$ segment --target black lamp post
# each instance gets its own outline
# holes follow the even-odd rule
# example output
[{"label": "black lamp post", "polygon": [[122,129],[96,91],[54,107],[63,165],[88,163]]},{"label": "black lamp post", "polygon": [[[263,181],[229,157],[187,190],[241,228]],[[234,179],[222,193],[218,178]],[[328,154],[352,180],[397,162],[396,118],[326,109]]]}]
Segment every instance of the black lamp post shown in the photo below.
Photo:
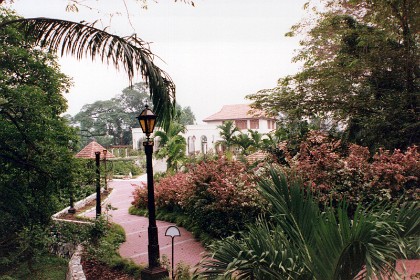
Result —
[{"label": "black lamp post", "polygon": [[104,181],[104,192],[106,193],[108,192],[107,185],[107,150],[105,149],[103,150],[104,162],[104,174],[105,172]]},{"label": "black lamp post", "polygon": [[148,229],[148,267],[141,272],[141,280],[156,279],[161,279],[169,276],[168,271],[160,266],[159,261],[160,257],[159,255],[158,232],[156,224],[154,194],[153,175],[152,158],[154,141],[150,139],[150,136],[153,132],[155,125],[157,116],[146,106],[146,107],[137,118],[138,119],[142,130],[146,135],[146,141],[142,143],[145,148],[147,172],[148,203],[149,224]]},{"label": "black lamp post", "polygon": [[96,152],[95,153],[96,171],[96,218],[99,218],[101,214],[101,200],[100,181],[100,152],[98,151]]}]

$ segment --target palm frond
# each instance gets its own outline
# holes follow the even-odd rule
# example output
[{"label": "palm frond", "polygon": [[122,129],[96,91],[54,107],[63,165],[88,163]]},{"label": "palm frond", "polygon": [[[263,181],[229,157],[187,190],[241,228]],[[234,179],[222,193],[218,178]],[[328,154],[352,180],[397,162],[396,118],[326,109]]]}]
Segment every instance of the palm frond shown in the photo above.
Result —
[{"label": "palm frond", "polygon": [[153,62],[155,55],[150,51],[148,43],[143,41],[135,35],[124,37],[120,37],[94,27],[94,24],[78,23],[59,19],[41,18],[24,18],[0,23],[0,29],[12,25],[24,33],[29,40],[35,44],[54,52],[58,53],[62,56],[65,54],[73,56],[78,59],[89,57],[93,59],[99,57],[102,62],[113,65],[117,69],[122,68],[127,72],[130,84],[137,73],[141,73],[140,74],[149,87],[154,109],[158,116],[158,121],[162,127],[167,127],[174,114],[175,102],[175,86],[168,74],[154,64]]},{"label": "palm frond", "polygon": [[321,210],[318,206],[318,202],[309,189],[304,189],[299,181],[287,181],[285,175],[279,169],[271,168],[271,177],[259,179],[258,184],[262,195],[270,204],[269,214],[272,216],[269,222],[260,219],[254,224],[249,226],[247,231],[240,234],[240,239],[231,237],[216,243],[209,249],[213,252],[201,264],[204,276],[222,276],[229,279],[230,276],[241,279],[308,279],[350,280],[355,279],[398,279],[395,263],[406,251],[418,249],[419,231],[418,203],[407,203],[398,207],[396,205],[383,203],[366,209],[359,205],[353,217],[349,216],[347,203],[343,202],[339,206],[325,205]]},{"label": "palm frond", "polygon": [[279,226],[275,226],[261,219],[255,224],[249,226],[247,231],[241,233],[242,237],[240,240],[233,237],[229,237],[221,241],[216,242],[210,245],[210,250],[214,252],[213,254],[209,253],[202,261],[200,265],[203,270],[201,274],[209,279],[220,279],[217,277],[222,277],[226,279],[295,279],[311,279],[307,271],[301,267],[301,253],[300,248],[291,243],[290,240]]}]

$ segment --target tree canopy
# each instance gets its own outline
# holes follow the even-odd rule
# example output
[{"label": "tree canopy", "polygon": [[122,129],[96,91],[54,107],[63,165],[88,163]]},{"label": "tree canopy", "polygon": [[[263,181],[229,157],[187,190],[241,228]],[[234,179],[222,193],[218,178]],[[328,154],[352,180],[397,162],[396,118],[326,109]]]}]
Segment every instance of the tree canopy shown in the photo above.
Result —
[{"label": "tree canopy", "polygon": [[[95,138],[100,143],[105,146],[112,145],[128,145],[132,143],[131,128],[140,127],[136,118],[145,107],[145,105],[151,103],[148,92],[148,86],[144,83],[137,83],[130,87],[125,88],[122,93],[111,99],[107,100],[100,100],[93,103],[84,105],[79,113],[74,116],[71,120],[74,125],[79,127],[83,145],[87,144],[91,138]],[[172,122],[178,122],[183,125],[193,124],[196,118],[189,107],[182,108],[180,105],[176,104],[176,110],[174,114],[174,118]],[[170,124],[169,130],[172,128]]]},{"label": "tree canopy", "polygon": [[344,130],[343,139],[369,147],[374,150],[380,147],[391,148],[403,148],[419,142],[420,121],[419,116],[419,42],[418,38],[419,24],[417,15],[420,11],[417,1],[411,0],[386,1],[382,0],[369,1],[358,0],[354,1],[324,1],[326,7],[324,11],[318,13],[318,20],[310,27],[303,22],[293,27],[290,35],[308,30],[305,38],[301,43],[302,47],[294,60],[304,62],[303,68],[299,73],[279,79],[278,87],[262,91],[247,97],[255,101],[254,107],[268,109],[274,116],[281,112],[291,119],[306,119],[318,117],[332,121],[335,127]]},{"label": "tree canopy", "polygon": [[[60,116],[67,108],[67,104],[62,94],[70,85],[70,79],[59,71],[59,67],[54,57],[35,46],[35,42],[30,40],[23,44],[24,35],[11,25],[0,29],[0,170],[0,237],[0,264],[10,260],[9,249],[14,240],[15,235],[25,227],[30,228],[39,224],[45,224],[56,210],[59,190],[68,188],[72,181],[71,172],[73,157],[69,146],[71,142],[76,140],[74,131],[69,127],[67,121]],[[0,7],[0,21],[16,19],[15,15]]]},{"label": "tree canopy", "polygon": [[94,137],[100,143],[104,145],[129,145],[131,142],[131,128],[139,126],[135,118],[144,108],[145,104],[150,103],[147,86],[143,83],[137,83],[130,87],[125,88],[122,93],[109,100],[97,101],[91,104],[84,105],[79,113],[75,115],[72,120],[73,124],[79,126],[82,138],[83,144],[87,144],[90,138]]}]

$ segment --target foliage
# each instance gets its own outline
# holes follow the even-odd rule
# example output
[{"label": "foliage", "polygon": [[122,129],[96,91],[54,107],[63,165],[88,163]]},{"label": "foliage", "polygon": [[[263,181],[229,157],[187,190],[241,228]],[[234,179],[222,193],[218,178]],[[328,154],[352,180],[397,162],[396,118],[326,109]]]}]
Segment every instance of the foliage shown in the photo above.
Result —
[{"label": "foliage", "polygon": [[38,262],[34,263],[32,272],[29,270],[26,263],[21,263],[7,271],[3,271],[0,268],[0,279],[3,280],[29,279],[65,279],[68,268],[68,260],[63,258],[47,254],[41,256]]},{"label": "foliage", "polygon": [[234,138],[235,140],[235,134],[239,133],[239,130],[232,121],[227,121],[223,123],[224,124],[218,126],[217,128],[220,129],[219,133],[222,140],[216,142],[216,145],[218,145],[222,146],[222,149],[228,151],[226,152],[231,152],[232,149],[235,145]]},{"label": "foliage", "polygon": [[397,149],[392,153],[386,150],[379,150],[372,158],[367,148],[355,144],[345,145],[339,140],[329,137],[324,133],[317,131],[311,131],[308,135],[306,140],[302,142],[296,156],[292,157],[284,147],[284,151],[287,162],[291,169],[287,172],[297,175],[302,178],[306,185],[319,193],[320,201],[325,202],[331,201],[336,204],[345,199],[350,205],[350,209],[354,210],[358,202],[367,205],[376,200],[396,201],[401,199],[406,200],[419,200],[418,184],[420,175],[419,152],[418,147],[414,146],[409,148],[405,153]]},{"label": "foliage", "polygon": [[420,219],[417,214],[419,203],[410,203],[398,208],[391,204],[375,205],[366,209],[358,207],[353,218],[348,216],[345,202],[336,207],[326,205],[323,210],[319,210],[318,203],[311,191],[303,189],[299,181],[287,181],[285,176],[272,168],[270,178],[262,178],[259,182],[261,194],[270,204],[271,221],[261,219],[255,224],[251,224],[238,238],[230,237],[214,243],[211,247],[211,251],[201,263],[201,274],[210,278],[222,277],[229,280],[233,276],[238,279],[353,279],[357,276],[370,278],[375,275],[378,279],[395,278],[395,261],[405,255],[410,240],[420,238]]},{"label": "foliage", "polygon": [[121,226],[114,224],[109,224],[106,220],[102,219],[102,220],[97,221],[90,231],[91,240],[94,241],[87,248],[87,257],[92,258],[98,261],[106,264],[112,268],[118,269],[137,277],[140,275],[141,268],[132,261],[125,260],[119,255],[118,251],[119,245],[125,241],[125,234],[124,230]]},{"label": "foliage", "polygon": [[[190,280],[192,276],[190,270],[191,272],[191,266],[182,261],[181,261],[176,264],[174,274],[174,280]],[[161,262],[161,266],[168,270],[170,276],[172,273],[172,267],[170,259],[165,255],[163,255],[162,258]],[[166,278],[169,279],[171,278]]]},{"label": "foliage", "polygon": [[194,125],[196,121],[195,116],[190,107],[191,106],[189,106],[182,108],[178,103],[176,106],[176,111],[180,113],[179,114],[177,117],[178,122],[182,125],[186,126],[187,125]]},{"label": "foliage", "polygon": [[73,125],[80,126],[80,131],[82,138],[82,145],[86,145],[93,136],[100,143],[105,146],[114,145],[128,145],[132,143],[131,127],[140,127],[136,118],[144,108],[145,104],[149,103],[148,89],[145,83],[135,83],[132,87],[128,87],[123,90],[121,94],[109,100],[97,101],[91,104],[87,104],[82,107],[81,111],[72,118]]},{"label": "foliage", "polygon": [[[90,225],[86,224],[78,224],[70,222],[61,222],[53,221],[49,227],[50,244],[47,246],[51,252],[61,257],[70,258],[72,253],[71,250],[75,248],[79,244],[86,242],[90,239]],[[71,249],[65,252],[61,248],[65,246]]]},{"label": "foliage", "polygon": [[[0,27],[0,124],[0,190],[0,258],[6,257],[17,249],[19,237],[24,237],[25,228],[31,229],[48,224],[50,217],[60,205],[59,193],[68,190],[74,179],[73,167],[74,161],[73,156],[69,148],[70,141],[76,142],[74,131],[68,125],[67,121],[60,116],[67,108],[66,99],[60,94],[68,89],[70,83],[69,79],[59,71],[59,67],[53,56],[36,47],[34,42],[30,40],[23,44],[24,38],[22,34],[12,26]],[[0,9],[0,22],[17,18],[16,16],[4,9]]]},{"label": "foliage", "polygon": [[264,108],[276,115],[281,112],[291,119],[303,119],[318,117],[331,122],[331,127],[344,129],[343,139],[367,147],[372,151],[382,147],[389,149],[399,148],[403,149],[411,145],[419,143],[419,84],[418,33],[419,27],[416,18],[419,8],[415,0],[400,1],[388,1],[380,0],[372,1],[359,0],[355,1],[322,1],[328,4],[323,12],[316,12],[318,17],[314,24],[309,26],[304,22],[292,28],[292,33],[308,30],[306,38],[301,41],[302,47],[294,60],[304,62],[303,70],[296,74],[279,79],[278,86],[273,89],[263,90],[248,97],[255,101],[254,107]]},{"label": "foliage", "polygon": [[[178,173],[172,176],[162,178],[159,183],[155,186],[155,199],[156,207],[166,209],[170,211],[178,211],[187,215],[191,218],[193,223],[202,231],[206,232],[212,236],[217,237],[227,236],[233,232],[242,229],[246,223],[251,222],[261,213],[263,204],[256,190],[254,181],[246,169],[245,165],[237,161],[230,161],[223,157],[215,160],[207,160],[197,164],[188,168],[186,173]],[[143,186],[135,190],[133,205],[140,208],[147,206],[147,189]]]},{"label": "foliage", "polygon": [[129,175],[130,172],[133,176],[137,176],[143,173],[143,169],[134,162],[136,161],[130,160],[113,160],[112,163],[112,173],[115,175]]},{"label": "foliage", "polygon": [[118,225],[109,223],[103,216],[90,224],[77,224],[65,222],[55,222],[50,228],[53,239],[51,244],[52,246],[53,252],[57,252],[58,246],[63,246],[76,245],[82,243],[86,247],[87,258],[92,258],[113,268],[118,269],[135,276],[139,276],[141,268],[132,262],[122,258],[118,253],[118,249],[121,243],[125,242],[125,233],[123,228]]},{"label": "foliage", "polygon": [[159,138],[159,145],[157,150],[155,154],[158,159],[166,158],[167,165],[168,171],[177,171],[184,161],[186,157],[186,141],[184,137],[178,134],[185,132],[186,126],[175,120],[169,125],[168,130],[164,131],[156,131],[154,135]]},{"label": "foliage", "polygon": [[95,169],[91,160],[76,158],[73,161],[72,169],[71,172],[73,180],[71,186],[67,189],[60,191],[60,202],[62,206],[68,206],[69,196],[73,196],[73,201],[78,201],[92,194],[95,190],[95,179],[96,175],[95,173]]}]

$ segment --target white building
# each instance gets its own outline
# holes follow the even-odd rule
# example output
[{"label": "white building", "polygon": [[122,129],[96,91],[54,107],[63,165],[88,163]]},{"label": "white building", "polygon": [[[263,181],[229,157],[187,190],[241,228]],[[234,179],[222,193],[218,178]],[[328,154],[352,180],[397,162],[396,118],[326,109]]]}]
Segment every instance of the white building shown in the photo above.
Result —
[{"label": "white building", "polygon": [[[191,154],[212,152],[216,151],[216,142],[223,139],[220,136],[218,126],[227,121],[233,121],[237,127],[245,132],[249,129],[258,131],[260,133],[268,133],[276,128],[276,118],[268,117],[260,110],[252,111],[249,105],[245,104],[237,104],[235,105],[224,105],[220,111],[204,119],[205,124],[199,125],[189,125],[186,127],[186,131],[183,135],[187,142],[187,153]],[[133,146],[134,149],[139,149],[144,138],[144,135],[140,128],[132,128]]]}]

